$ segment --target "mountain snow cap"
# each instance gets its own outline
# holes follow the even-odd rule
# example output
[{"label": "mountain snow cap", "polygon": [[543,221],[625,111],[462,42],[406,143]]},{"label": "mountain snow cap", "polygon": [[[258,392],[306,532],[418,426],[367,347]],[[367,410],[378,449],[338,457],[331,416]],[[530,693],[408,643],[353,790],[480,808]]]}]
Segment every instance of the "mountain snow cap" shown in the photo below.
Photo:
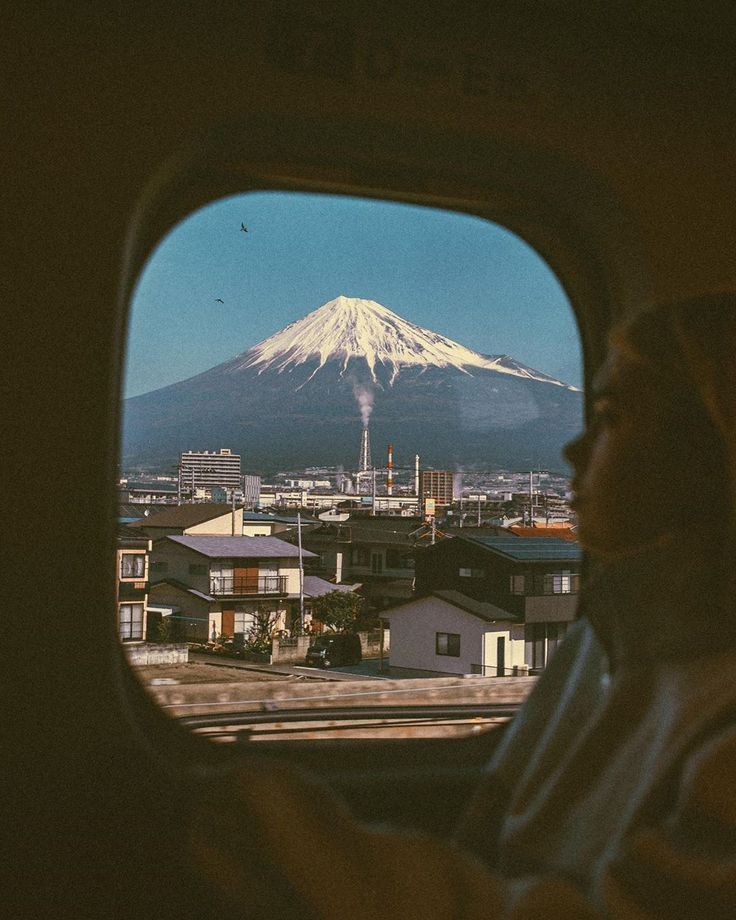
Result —
[{"label": "mountain snow cap", "polygon": [[251,348],[239,357],[237,367],[258,367],[260,371],[269,368],[281,371],[317,358],[319,363],[312,376],[330,360],[340,360],[344,371],[350,359],[363,358],[367,362],[372,378],[376,381],[375,368],[378,363],[391,368],[391,383],[403,367],[418,366],[454,367],[469,375],[473,367],[487,369],[567,387],[561,382],[522,365],[507,355],[487,356],[474,351],[444,336],[409,322],[376,301],[340,295]]}]

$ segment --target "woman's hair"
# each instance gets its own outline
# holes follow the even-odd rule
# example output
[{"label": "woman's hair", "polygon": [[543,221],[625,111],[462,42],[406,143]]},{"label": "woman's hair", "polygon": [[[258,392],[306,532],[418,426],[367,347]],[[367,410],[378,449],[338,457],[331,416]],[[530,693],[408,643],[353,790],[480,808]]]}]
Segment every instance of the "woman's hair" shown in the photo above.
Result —
[{"label": "woman's hair", "polygon": [[697,405],[724,444],[732,460],[736,460],[736,295],[715,295],[643,310],[630,318],[614,330],[611,336],[611,345],[620,354],[628,359],[647,366],[664,386]]},{"label": "woman's hair", "polygon": [[[662,408],[683,427],[682,436],[691,440],[703,469],[702,506],[704,515],[713,515],[713,522],[728,520],[731,528],[735,528],[736,510],[736,295],[717,295],[641,310],[612,331],[610,343],[615,353],[627,360],[644,366],[651,372],[658,391],[663,393],[668,405]],[[719,508],[708,507],[717,502]]]}]

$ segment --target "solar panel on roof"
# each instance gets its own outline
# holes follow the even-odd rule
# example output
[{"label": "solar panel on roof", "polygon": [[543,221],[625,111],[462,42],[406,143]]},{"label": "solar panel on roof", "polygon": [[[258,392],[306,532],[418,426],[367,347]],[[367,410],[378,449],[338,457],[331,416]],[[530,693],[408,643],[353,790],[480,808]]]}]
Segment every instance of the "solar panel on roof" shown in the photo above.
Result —
[{"label": "solar panel on roof", "polygon": [[472,541],[506,555],[515,560],[579,559],[582,555],[579,545],[571,542],[549,537],[540,538],[484,536],[482,537],[467,537]]}]

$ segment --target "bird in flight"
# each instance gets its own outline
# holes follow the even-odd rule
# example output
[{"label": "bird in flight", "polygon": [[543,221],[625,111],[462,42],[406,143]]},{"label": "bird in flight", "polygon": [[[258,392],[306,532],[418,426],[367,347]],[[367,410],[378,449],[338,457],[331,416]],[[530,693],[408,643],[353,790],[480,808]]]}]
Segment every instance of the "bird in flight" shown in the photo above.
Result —
[{"label": "bird in flight", "polygon": [[247,228],[242,221],[241,224],[240,230],[247,233],[248,232]]},{"label": "bird in flight", "polygon": [[220,298],[218,298],[214,301],[222,304],[224,304],[224,300]]}]

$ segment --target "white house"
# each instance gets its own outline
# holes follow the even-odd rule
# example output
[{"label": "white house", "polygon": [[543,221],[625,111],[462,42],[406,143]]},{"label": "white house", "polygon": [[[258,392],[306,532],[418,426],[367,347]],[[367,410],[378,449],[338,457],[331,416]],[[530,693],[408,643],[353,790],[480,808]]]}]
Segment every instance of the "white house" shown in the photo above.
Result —
[{"label": "white house", "polygon": [[429,595],[408,601],[382,612],[381,617],[389,621],[391,633],[391,666],[403,668],[452,674],[482,674],[488,676],[511,676],[516,668],[525,673],[524,654],[524,625],[516,616],[489,603],[477,601],[453,590],[438,590]]}]

